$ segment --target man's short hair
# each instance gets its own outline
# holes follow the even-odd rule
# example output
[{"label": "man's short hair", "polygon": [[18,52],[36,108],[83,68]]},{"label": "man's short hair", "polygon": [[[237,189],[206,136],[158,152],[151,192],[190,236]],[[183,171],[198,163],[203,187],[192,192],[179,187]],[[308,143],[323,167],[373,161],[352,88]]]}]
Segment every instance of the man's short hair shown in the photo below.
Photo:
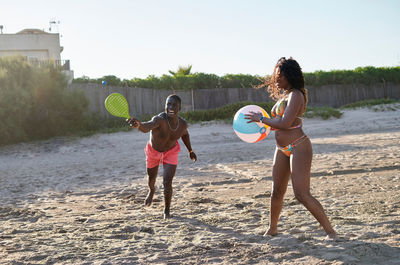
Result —
[{"label": "man's short hair", "polygon": [[174,94],[172,94],[168,96],[167,99],[170,98],[172,98],[178,102],[181,107],[181,99],[178,95]]}]

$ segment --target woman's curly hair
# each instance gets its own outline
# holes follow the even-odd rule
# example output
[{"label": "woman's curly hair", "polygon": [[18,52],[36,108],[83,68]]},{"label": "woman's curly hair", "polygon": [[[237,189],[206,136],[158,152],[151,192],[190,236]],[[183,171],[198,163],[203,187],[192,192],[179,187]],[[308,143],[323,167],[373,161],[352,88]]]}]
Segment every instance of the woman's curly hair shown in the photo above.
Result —
[{"label": "woman's curly hair", "polygon": [[267,86],[267,90],[270,94],[273,99],[277,100],[283,97],[287,94],[287,91],[283,89],[276,86],[276,82],[278,78],[277,71],[280,70],[280,74],[283,74],[289,83],[292,89],[296,89],[300,90],[303,94],[305,99],[305,106],[307,105],[308,99],[307,95],[307,91],[304,86],[305,86],[304,77],[300,65],[291,57],[287,59],[283,57],[278,60],[278,61],[274,69],[272,76],[266,80],[262,86]]}]

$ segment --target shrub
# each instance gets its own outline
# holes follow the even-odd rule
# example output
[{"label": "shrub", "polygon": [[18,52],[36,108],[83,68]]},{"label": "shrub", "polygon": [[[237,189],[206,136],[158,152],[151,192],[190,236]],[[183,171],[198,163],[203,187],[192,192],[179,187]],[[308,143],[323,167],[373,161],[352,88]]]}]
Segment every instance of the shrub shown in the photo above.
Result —
[{"label": "shrub", "polygon": [[400,83],[400,67],[376,67],[369,66],[365,67],[358,67],[353,70],[343,70],[321,71],[317,71],[313,73],[304,73],[305,81],[307,85],[313,85],[318,86],[332,84],[366,84],[366,85],[378,83],[387,82]]},{"label": "shrub", "polygon": [[382,98],[380,99],[373,99],[360,101],[348,104],[345,105],[340,108],[343,109],[353,109],[363,107],[369,107],[377,105],[385,104],[389,104],[399,102],[399,101],[394,99],[388,98]]},{"label": "shrub", "polygon": [[[100,83],[104,79],[109,85],[124,86],[159,89],[178,90],[221,88],[238,88],[242,87],[249,88],[261,84],[263,77],[257,75],[235,74],[227,74],[221,77],[214,74],[200,73],[195,73],[191,74],[189,70],[189,74],[163,75],[159,77],[151,75],[146,78],[133,78],[130,80],[122,80],[112,75],[107,76],[97,79],[91,79],[85,76],[73,80],[77,83]],[[358,67],[353,70],[316,71],[312,73],[304,73],[305,82],[307,86],[312,85],[318,86],[332,84],[370,84],[386,82],[390,82],[400,84],[400,67],[376,67],[368,66],[366,67]]]},{"label": "shrub", "polygon": [[319,117],[325,120],[330,118],[332,117],[336,118],[340,118],[343,114],[342,112],[337,109],[329,107],[307,107],[307,109],[304,115],[304,117],[309,118],[314,118]]},{"label": "shrub", "polygon": [[88,101],[81,92],[73,91],[66,91],[67,83],[64,75],[50,63],[39,66],[32,66],[22,57],[8,57],[4,58],[0,58],[0,119],[1,123],[0,138],[0,144],[6,144],[29,140],[40,139],[58,135],[64,135],[80,130],[87,129],[90,124],[87,117],[83,114],[86,110],[88,105]]},{"label": "shrub", "polygon": [[223,106],[219,108],[208,110],[199,110],[184,112],[180,114],[185,119],[190,122],[208,121],[215,120],[232,120],[236,112],[241,108],[247,105],[257,105],[263,108],[268,112],[273,107],[274,102],[237,102],[239,103],[228,104]]}]

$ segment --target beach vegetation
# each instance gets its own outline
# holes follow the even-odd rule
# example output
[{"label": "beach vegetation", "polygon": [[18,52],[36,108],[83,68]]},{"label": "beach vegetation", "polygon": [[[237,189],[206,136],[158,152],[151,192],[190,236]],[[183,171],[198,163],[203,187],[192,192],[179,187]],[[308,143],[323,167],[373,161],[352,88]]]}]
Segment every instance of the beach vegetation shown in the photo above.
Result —
[{"label": "beach vegetation", "polygon": [[239,102],[225,105],[216,109],[200,110],[189,111],[180,113],[180,117],[181,116],[191,123],[206,121],[219,120],[228,121],[232,121],[235,114],[239,109],[247,105],[257,105],[261,107],[266,110],[272,109],[274,102],[245,102]]},{"label": "beach vegetation", "polygon": [[398,103],[400,102],[400,100],[398,100],[390,98],[381,98],[379,99],[370,99],[356,102],[347,104],[341,107],[341,109],[351,109],[362,108],[366,107],[370,108],[377,105],[391,104]]},{"label": "beach vegetation", "polygon": [[175,71],[169,70],[169,73],[173,76],[186,75],[190,75],[192,67],[192,65],[187,65],[189,66],[179,66],[177,71]]},{"label": "beach vegetation", "polygon": [[338,109],[330,107],[307,107],[305,114],[304,112],[304,117],[307,118],[321,118],[325,120],[331,118],[340,118],[343,114],[343,112]]},{"label": "beach vegetation", "polygon": [[51,63],[35,66],[31,64],[23,57],[2,57],[0,63],[0,145],[46,138],[58,135],[63,135],[90,128],[92,124],[89,117],[83,114],[87,109],[89,103],[83,92],[67,90],[67,84],[66,77]]},{"label": "beach vegetation", "polygon": [[[107,84],[117,86],[175,90],[209,89],[220,88],[248,88],[260,86],[270,76],[266,76],[243,74],[228,74],[221,76],[208,73],[191,73],[192,65],[185,67],[180,66],[177,71],[169,71],[169,73],[158,77],[154,75],[150,75],[146,78],[121,79],[114,76],[106,76],[96,79],[91,79],[86,76],[74,79],[74,83],[94,83],[101,84],[103,80],[107,81]],[[379,67],[368,66],[364,67],[358,67],[352,70],[343,70],[317,71],[309,73],[304,73],[304,77],[306,86],[341,85],[361,84],[366,85],[371,85],[379,83],[384,84],[389,83],[400,84],[400,66],[394,67]]]}]

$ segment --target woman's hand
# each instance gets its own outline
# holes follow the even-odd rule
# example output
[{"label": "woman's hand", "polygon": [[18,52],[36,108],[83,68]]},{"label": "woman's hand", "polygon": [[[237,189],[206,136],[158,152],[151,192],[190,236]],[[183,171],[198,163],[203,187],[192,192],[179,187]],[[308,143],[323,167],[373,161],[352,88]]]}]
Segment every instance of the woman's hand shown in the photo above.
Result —
[{"label": "woman's hand", "polygon": [[260,122],[261,117],[263,117],[262,113],[260,112],[256,112],[250,111],[250,113],[246,114],[245,115],[245,119],[250,120],[246,123],[259,122]]}]

